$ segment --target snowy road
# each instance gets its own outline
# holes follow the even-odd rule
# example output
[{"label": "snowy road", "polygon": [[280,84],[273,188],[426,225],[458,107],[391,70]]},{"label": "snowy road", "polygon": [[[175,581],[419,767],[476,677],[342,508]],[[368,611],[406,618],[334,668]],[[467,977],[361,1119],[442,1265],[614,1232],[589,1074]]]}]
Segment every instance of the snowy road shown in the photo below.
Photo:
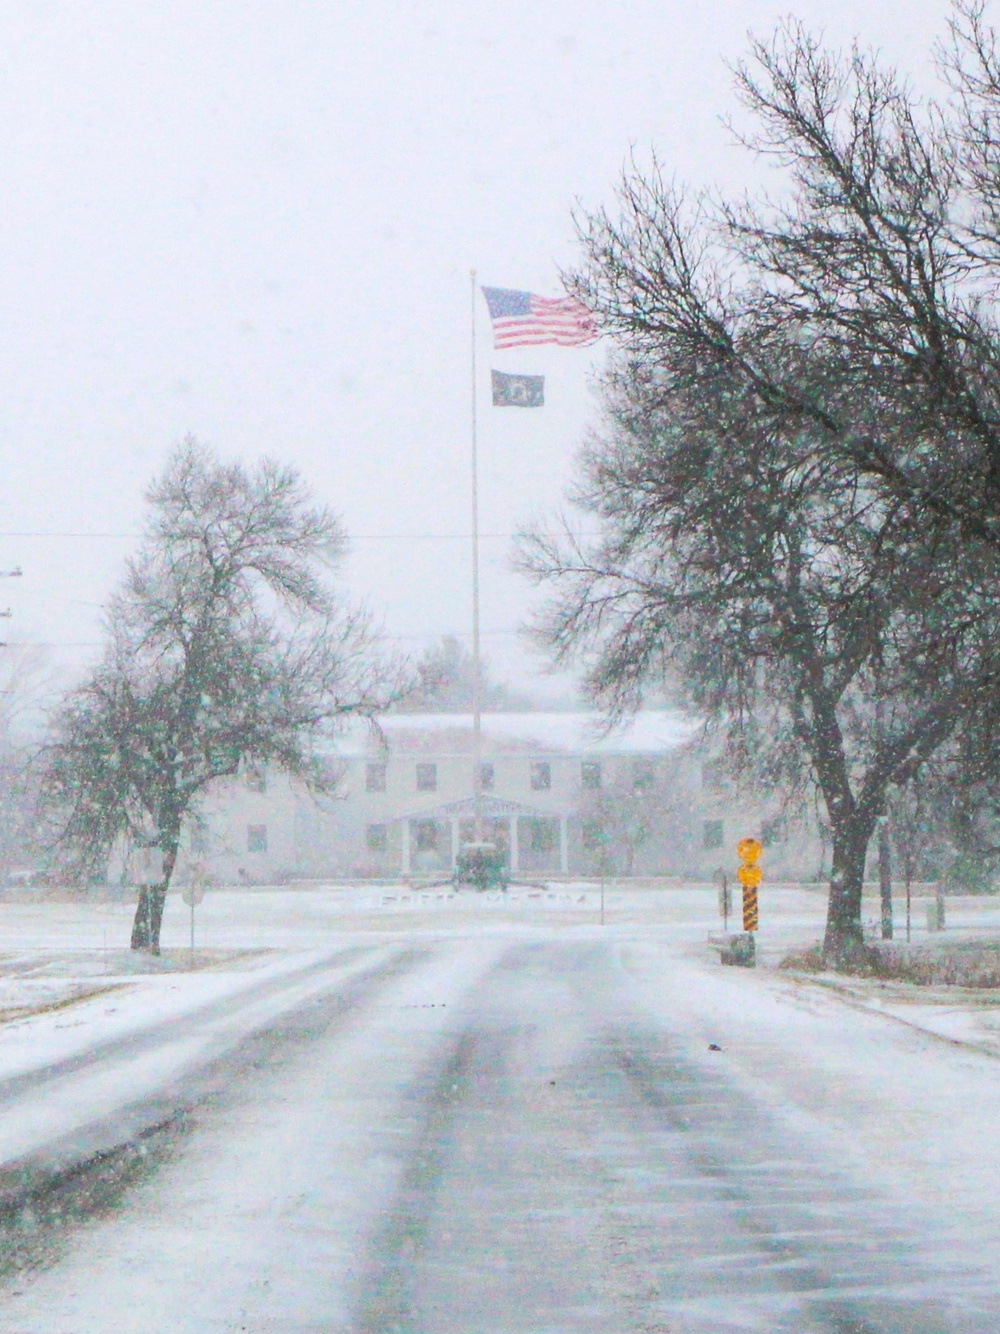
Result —
[{"label": "snowy road", "polygon": [[[906,1110],[965,1070],[965,1103],[1000,1093],[999,1062],[916,1037],[901,1026],[821,1001],[811,1005],[752,976],[693,963],[680,952],[593,933],[571,939],[538,931],[517,935],[442,935],[354,948],[103,1049],[92,1059],[0,1085],[0,1128],[24,1138],[20,1175],[6,1170],[8,1284],[0,1297],[0,1328],[25,1334],[192,1331],[480,1334],[767,1331],[942,1334],[1000,1329],[996,1211],[989,1208],[999,1155],[981,1166],[985,1197],[963,1192],[969,1227],[946,1218],[940,1176],[912,1177],[934,1136]],[[63,1099],[78,1088],[77,1129],[46,1140],[45,1107]],[[892,1112],[910,1150],[889,1164],[874,1136]],[[849,1123],[871,1132],[874,1160],[850,1144]],[[125,1119],[110,1110],[127,1086],[139,1091]],[[91,1166],[66,1175],[73,1153]]]}]

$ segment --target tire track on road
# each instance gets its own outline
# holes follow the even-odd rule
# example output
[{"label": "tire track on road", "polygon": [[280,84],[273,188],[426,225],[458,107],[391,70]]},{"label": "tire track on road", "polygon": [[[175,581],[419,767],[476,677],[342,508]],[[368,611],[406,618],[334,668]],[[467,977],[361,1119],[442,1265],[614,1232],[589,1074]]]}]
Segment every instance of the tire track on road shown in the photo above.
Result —
[{"label": "tire track on road", "polygon": [[808,1334],[979,1334],[998,1326],[999,1294],[977,1290],[990,1311],[978,1308],[976,1276],[934,1262],[933,1253],[871,1189],[815,1161],[812,1147],[728,1081],[724,1064],[710,1072],[680,1055],[685,1035],[654,1027],[627,1003],[605,946],[559,943],[512,946],[469,999],[447,1049],[407,1092],[405,1113],[418,1124],[399,1192],[371,1243],[353,1326],[355,1334],[510,1334],[539,1330],[594,1334],[631,1330],[676,1334],[761,1330]]},{"label": "tire track on road", "polygon": [[[331,979],[330,989],[306,999],[273,1020],[233,1041],[223,1054],[215,1054],[152,1094],[122,1108],[112,1116],[90,1124],[39,1151],[0,1168],[0,1274],[2,1278],[55,1261],[71,1231],[114,1213],[130,1189],[150,1177],[181,1148],[185,1138],[198,1127],[199,1113],[209,1108],[222,1112],[242,1097],[248,1079],[276,1078],[310,1044],[348,1021],[352,1012],[374,1000],[379,991],[419,965],[429,953],[425,949],[407,948],[348,979]],[[371,950],[356,949],[212,1004],[135,1038],[103,1046],[102,1060],[131,1057],[177,1035],[195,1028],[209,1016],[235,1018],[242,1009],[286,990]],[[59,1079],[66,1076],[66,1063],[60,1063]],[[69,1071],[79,1068],[75,1057]]]},{"label": "tire track on road", "polygon": [[421,1070],[442,1068],[434,1053],[451,1050],[452,1015],[505,947],[502,943],[423,938],[395,946],[414,962],[357,1001],[343,1021],[326,1029],[304,1018],[306,1041],[280,1061],[278,1073],[245,1071],[230,1096],[199,1105],[177,1142],[184,1152],[167,1153],[148,1181],[140,1174],[106,1219],[68,1235],[58,1263],[5,1284],[0,1297],[0,1324],[14,1334],[117,1330],[124,1311],[132,1334],[159,1334],[168,1329],[275,1331],[297,1329],[347,1334],[363,1245],[384,1216],[410,1163],[414,1127],[403,1097]]},{"label": "tire track on road", "polygon": [[207,1024],[232,1014],[237,1006],[246,1006],[280,993],[296,983],[335,967],[347,964],[376,950],[376,946],[354,946],[337,951],[278,977],[268,977],[228,995],[210,1000],[180,1015],[157,1021],[139,1031],[96,1042],[82,1051],[44,1066],[0,1078],[0,1113],[4,1104],[24,1093],[83,1070],[90,1072],[99,1064],[136,1056],[162,1045],[165,1037],[200,1030]]}]

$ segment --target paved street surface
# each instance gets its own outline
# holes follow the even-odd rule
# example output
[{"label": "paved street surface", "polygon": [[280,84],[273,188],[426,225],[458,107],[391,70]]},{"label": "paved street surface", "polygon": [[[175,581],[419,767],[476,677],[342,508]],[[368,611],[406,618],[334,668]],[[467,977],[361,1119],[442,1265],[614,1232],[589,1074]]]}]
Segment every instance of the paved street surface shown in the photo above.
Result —
[{"label": "paved street surface", "polygon": [[[572,936],[538,929],[356,941],[289,979],[166,1022],[147,1035],[109,1043],[87,1061],[0,1083],[0,1128],[22,1136],[36,1109],[69,1097],[82,1074],[103,1086],[158,1059],[167,1063],[125,1113],[85,1114],[77,1131],[25,1154],[2,1173],[5,1278],[0,1328],[49,1334],[203,1331],[482,1334],[760,1331],[942,1334],[1000,1329],[995,1253],[955,1242],[955,1215],[931,1183],[907,1182],[905,1165],[873,1173],[822,1105],[840,1078],[847,1102],[876,1096],[835,1073],[794,1106],[784,1105],[781,1080],[793,1087],[798,1056],[854,1024],[860,1042],[885,1043],[885,1066],[910,1071],[919,1107],[920,1060],[959,1060],[888,1020],[797,1006],[796,1035],[773,1059],[776,1082],[743,1053],[760,980],[732,969],[716,984],[711,963],[593,931]],[[998,1063],[982,1055],[970,1097]],[[197,1032],[213,1037],[189,1051]]]}]

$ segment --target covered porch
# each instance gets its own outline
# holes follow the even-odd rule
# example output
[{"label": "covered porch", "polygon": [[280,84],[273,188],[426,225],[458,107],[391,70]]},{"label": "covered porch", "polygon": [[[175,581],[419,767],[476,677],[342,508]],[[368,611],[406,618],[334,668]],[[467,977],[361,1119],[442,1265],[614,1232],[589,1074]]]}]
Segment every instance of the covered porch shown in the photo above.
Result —
[{"label": "covered porch", "polygon": [[[569,874],[568,815],[539,809],[487,794],[481,800],[482,840],[497,844],[503,853],[511,876],[524,872],[538,874]],[[402,875],[450,873],[454,869],[461,845],[475,840],[475,801],[469,798],[403,816],[399,820]]]}]

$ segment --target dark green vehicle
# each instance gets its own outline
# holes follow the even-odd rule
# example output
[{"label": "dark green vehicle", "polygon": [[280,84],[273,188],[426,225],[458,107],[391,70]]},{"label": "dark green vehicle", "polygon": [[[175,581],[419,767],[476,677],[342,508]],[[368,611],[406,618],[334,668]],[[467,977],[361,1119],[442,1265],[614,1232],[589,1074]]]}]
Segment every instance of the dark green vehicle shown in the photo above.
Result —
[{"label": "dark green vehicle", "polygon": [[462,847],[457,857],[452,879],[455,888],[470,886],[479,890],[506,890],[509,883],[509,875],[505,856],[502,849],[491,843],[469,843]]}]

